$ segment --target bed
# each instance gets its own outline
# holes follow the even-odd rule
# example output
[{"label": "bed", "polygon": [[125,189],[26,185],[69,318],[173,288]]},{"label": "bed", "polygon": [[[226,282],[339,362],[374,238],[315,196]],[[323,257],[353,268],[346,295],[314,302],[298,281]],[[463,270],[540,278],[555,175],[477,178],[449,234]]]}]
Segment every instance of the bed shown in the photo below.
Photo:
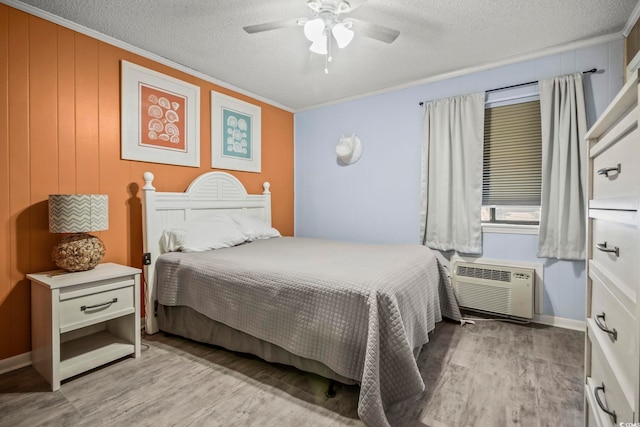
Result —
[{"label": "bed", "polygon": [[251,353],[268,361],[290,365],[347,384],[360,384],[358,415],[367,426],[389,426],[384,408],[424,391],[424,384],[415,360],[430,333],[443,316],[460,321],[460,312],[445,272],[432,251],[420,245],[374,245],[295,237],[253,238],[249,241],[214,250],[189,252],[177,251],[167,252],[167,230],[204,223],[208,226],[216,218],[249,217],[271,227],[271,187],[265,182],[263,194],[249,194],[236,178],[224,172],[209,172],[195,179],[184,193],[157,192],[153,186],[153,174],[145,172],[143,192],[143,242],[149,262],[145,270],[146,333],[152,334],[160,330],[241,352]]}]

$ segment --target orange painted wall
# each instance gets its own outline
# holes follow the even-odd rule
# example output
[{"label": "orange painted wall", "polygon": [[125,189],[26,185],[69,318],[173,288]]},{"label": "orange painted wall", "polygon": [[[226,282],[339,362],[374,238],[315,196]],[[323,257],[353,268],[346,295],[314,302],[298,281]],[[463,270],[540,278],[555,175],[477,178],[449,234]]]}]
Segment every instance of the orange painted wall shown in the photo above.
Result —
[{"label": "orange painted wall", "polygon": [[[142,251],[141,199],[142,173],[151,170],[155,176],[154,186],[160,191],[183,191],[195,177],[211,170],[210,125],[210,91],[215,90],[260,106],[262,110],[262,174],[229,171],[242,182],[250,193],[261,193],[264,180],[271,182],[273,224],[285,235],[293,235],[293,114],[228,90],[5,5],[0,5],[0,93],[0,360],[30,351],[30,289],[26,274],[55,268],[49,257],[50,249],[61,237],[48,232],[47,199],[51,193],[97,193],[109,195],[110,230],[98,233],[108,250],[103,262],[113,262],[140,267]],[[120,160],[120,63],[122,59],[200,86],[200,168],[195,168]]]}]

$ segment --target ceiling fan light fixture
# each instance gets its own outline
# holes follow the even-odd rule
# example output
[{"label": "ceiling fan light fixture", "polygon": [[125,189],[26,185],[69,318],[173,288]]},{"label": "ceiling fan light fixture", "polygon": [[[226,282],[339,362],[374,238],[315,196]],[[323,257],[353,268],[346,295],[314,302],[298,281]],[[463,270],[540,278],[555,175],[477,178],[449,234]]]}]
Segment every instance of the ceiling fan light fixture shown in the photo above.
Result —
[{"label": "ceiling fan light fixture", "polygon": [[315,43],[317,40],[324,36],[325,24],[323,20],[319,18],[307,21],[304,25],[304,33],[307,39]]},{"label": "ceiling fan light fixture", "polygon": [[327,45],[327,36],[325,35],[321,35],[318,39],[314,40],[312,45],[309,47],[310,51],[319,54],[323,55],[327,55],[328,54]]},{"label": "ceiling fan light fixture", "polygon": [[320,0],[308,0],[307,3],[307,5],[311,10],[315,12],[319,12],[322,6],[322,1]]},{"label": "ceiling fan light fixture", "polygon": [[354,32],[350,29],[343,23],[336,23],[332,29],[332,33],[337,43],[339,48],[343,48],[350,44],[354,36]]},{"label": "ceiling fan light fixture", "polygon": [[290,26],[294,23],[303,27],[305,36],[311,43],[309,48],[311,52],[325,56],[325,73],[328,73],[328,66],[332,59],[333,43],[337,44],[338,48],[343,49],[351,43],[355,35],[354,27],[360,33],[359,37],[363,36],[387,43],[393,43],[399,35],[399,31],[379,25],[359,20],[345,16],[367,0],[305,0],[310,17],[303,17],[293,20],[278,21],[246,26],[242,28],[249,34],[263,32]]},{"label": "ceiling fan light fixture", "polygon": [[336,12],[339,14],[343,13],[347,13],[351,11],[351,6],[349,3],[349,2],[342,0],[344,1],[340,1],[336,9]]}]

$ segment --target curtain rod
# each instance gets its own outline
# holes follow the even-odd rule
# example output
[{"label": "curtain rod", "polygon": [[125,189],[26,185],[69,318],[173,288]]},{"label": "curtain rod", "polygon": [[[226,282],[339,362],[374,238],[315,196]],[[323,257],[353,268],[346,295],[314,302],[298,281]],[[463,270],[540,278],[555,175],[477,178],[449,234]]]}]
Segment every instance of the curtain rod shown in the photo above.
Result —
[{"label": "curtain rod", "polygon": [[[485,93],[490,92],[513,88],[523,86],[534,84],[539,82],[537,80],[529,82],[523,83],[508,86],[486,90]],[[596,68],[594,68],[589,70],[581,72],[584,74],[588,74],[595,73],[599,70]],[[422,106],[424,105],[424,102],[420,102],[419,105]]]}]

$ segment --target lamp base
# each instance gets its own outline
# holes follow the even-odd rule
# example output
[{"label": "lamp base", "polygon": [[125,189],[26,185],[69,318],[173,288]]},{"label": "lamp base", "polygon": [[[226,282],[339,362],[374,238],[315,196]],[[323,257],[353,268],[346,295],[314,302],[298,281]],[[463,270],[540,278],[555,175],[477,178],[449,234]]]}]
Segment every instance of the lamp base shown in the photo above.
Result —
[{"label": "lamp base", "polygon": [[58,267],[71,272],[84,271],[95,268],[101,261],[105,253],[105,248],[103,243],[98,237],[83,233],[77,233],[63,238],[58,245],[53,247],[51,253],[52,260]]}]

